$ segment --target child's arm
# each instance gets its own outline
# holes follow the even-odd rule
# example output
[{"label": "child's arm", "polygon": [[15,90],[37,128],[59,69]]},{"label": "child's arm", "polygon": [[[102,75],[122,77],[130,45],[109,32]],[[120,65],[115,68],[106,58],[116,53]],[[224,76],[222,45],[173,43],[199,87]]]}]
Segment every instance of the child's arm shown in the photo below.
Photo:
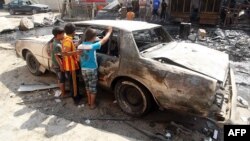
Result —
[{"label": "child's arm", "polygon": [[61,55],[60,53],[53,54],[55,55],[55,58],[57,62],[59,65],[61,71],[64,72],[63,65],[61,58],[58,56],[62,56]]},{"label": "child's arm", "polygon": [[103,39],[100,40],[101,45],[105,44],[108,40],[112,32],[112,27],[108,27],[108,31]]}]

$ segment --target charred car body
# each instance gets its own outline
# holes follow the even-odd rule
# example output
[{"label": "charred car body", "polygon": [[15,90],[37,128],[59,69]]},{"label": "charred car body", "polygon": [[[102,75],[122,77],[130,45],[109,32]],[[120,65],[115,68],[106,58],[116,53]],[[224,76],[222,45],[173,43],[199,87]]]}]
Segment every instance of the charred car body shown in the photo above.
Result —
[{"label": "charred car body", "polygon": [[[79,31],[83,32],[86,28],[90,26],[98,31],[99,38],[103,37],[106,27],[110,26],[114,27],[114,31],[108,42],[97,53],[99,68],[99,84],[113,90],[120,107],[125,112],[134,116],[140,116],[148,112],[152,106],[152,102],[156,102],[161,108],[170,108],[206,116],[213,115],[219,115],[223,121],[231,116],[232,106],[235,102],[229,84],[233,83],[229,76],[230,72],[229,58],[227,54],[196,44],[177,42],[172,39],[162,26],[155,24],[151,24],[144,22],[131,21],[95,20],[75,23]],[[51,69],[51,61],[47,52],[48,44],[51,37],[45,37],[41,38],[31,38],[18,40],[16,44],[16,50],[18,55],[26,59],[29,70],[34,74],[39,74],[43,71]]]}]

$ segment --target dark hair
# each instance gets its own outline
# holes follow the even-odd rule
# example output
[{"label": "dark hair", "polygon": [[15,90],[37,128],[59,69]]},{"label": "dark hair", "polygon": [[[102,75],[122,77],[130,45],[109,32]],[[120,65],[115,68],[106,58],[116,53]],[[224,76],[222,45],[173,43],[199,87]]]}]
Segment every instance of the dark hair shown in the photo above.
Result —
[{"label": "dark hair", "polygon": [[76,28],[74,24],[70,23],[69,23],[65,25],[64,29],[66,34],[73,34],[75,32]]},{"label": "dark hair", "polygon": [[133,11],[132,7],[130,7],[126,10],[128,10],[128,12],[132,12]]},{"label": "dark hair", "polygon": [[64,29],[60,27],[55,27],[54,29],[53,27],[52,33],[54,36],[55,37],[59,34],[60,34],[64,33]]},{"label": "dark hair", "polygon": [[88,41],[92,40],[95,36],[96,38],[97,33],[95,32],[97,31],[91,28],[88,28],[85,33],[85,40]]}]

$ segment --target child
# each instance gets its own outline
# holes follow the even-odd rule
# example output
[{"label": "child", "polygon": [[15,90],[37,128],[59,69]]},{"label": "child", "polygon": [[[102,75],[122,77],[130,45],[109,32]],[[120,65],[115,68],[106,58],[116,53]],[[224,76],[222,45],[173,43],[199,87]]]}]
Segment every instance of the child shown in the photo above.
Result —
[{"label": "child", "polygon": [[167,19],[166,18],[167,6],[167,2],[166,4],[165,0],[162,0],[161,7],[161,11],[160,18],[163,20]]},{"label": "child", "polygon": [[145,21],[146,17],[146,7],[147,1],[145,0],[139,0],[139,13],[140,19],[141,21]]},{"label": "child", "polygon": [[132,8],[128,8],[128,11],[126,16],[127,18],[127,20],[134,20],[135,16],[135,14],[132,10]]},{"label": "child", "polygon": [[101,48],[101,45],[105,44],[108,40],[112,32],[112,28],[110,26],[104,38],[97,42],[95,42],[96,40],[97,35],[96,30],[90,28],[86,30],[85,35],[86,39],[85,40],[82,44],[78,46],[78,49],[83,50],[83,52],[81,55],[81,67],[83,78],[85,82],[85,85],[88,98],[88,103],[90,107],[90,109],[95,109],[96,107],[95,101],[96,97],[97,89],[96,87],[98,78],[97,77],[97,67],[98,67],[96,59],[96,50]]},{"label": "child", "polygon": [[160,0],[153,0],[153,6],[152,19],[153,20],[156,18],[157,19],[159,15],[158,12],[158,10],[160,6]]},{"label": "child", "polygon": [[78,76],[80,72],[78,64],[78,56],[76,50],[76,48],[73,42],[73,37],[75,34],[75,25],[71,23],[69,23],[65,25],[64,29],[66,34],[62,42],[62,46],[63,62],[63,67],[69,79],[70,83],[70,92],[74,100],[75,104],[78,104],[81,97],[79,93],[79,89],[78,85],[79,79],[77,76]]},{"label": "child", "polygon": [[64,30],[62,28],[56,27],[52,30],[52,34],[54,35],[54,39],[52,44],[51,55],[52,63],[52,67],[55,71],[57,75],[59,87],[61,91],[62,96],[65,96],[65,75],[64,70],[62,66],[62,62],[61,57],[62,47],[61,40],[63,40],[64,36]]}]

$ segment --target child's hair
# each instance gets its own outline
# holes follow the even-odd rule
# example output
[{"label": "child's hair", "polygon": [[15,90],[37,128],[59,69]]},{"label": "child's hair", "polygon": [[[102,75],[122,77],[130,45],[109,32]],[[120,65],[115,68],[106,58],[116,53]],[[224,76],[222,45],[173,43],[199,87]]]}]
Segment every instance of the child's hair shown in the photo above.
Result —
[{"label": "child's hair", "polygon": [[128,12],[132,12],[132,7],[129,7],[128,10]]},{"label": "child's hair", "polygon": [[55,37],[59,34],[60,34],[64,33],[64,29],[60,27],[55,27],[54,29],[53,27],[52,33],[54,36]]},{"label": "child's hair", "polygon": [[95,36],[96,38],[97,33],[95,32],[97,31],[91,28],[88,28],[85,33],[85,40],[88,41],[92,40]]},{"label": "child's hair", "polygon": [[69,35],[69,34],[73,34],[75,32],[76,28],[74,24],[70,23],[66,24],[64,28],[65,32],[65,33]]}]

